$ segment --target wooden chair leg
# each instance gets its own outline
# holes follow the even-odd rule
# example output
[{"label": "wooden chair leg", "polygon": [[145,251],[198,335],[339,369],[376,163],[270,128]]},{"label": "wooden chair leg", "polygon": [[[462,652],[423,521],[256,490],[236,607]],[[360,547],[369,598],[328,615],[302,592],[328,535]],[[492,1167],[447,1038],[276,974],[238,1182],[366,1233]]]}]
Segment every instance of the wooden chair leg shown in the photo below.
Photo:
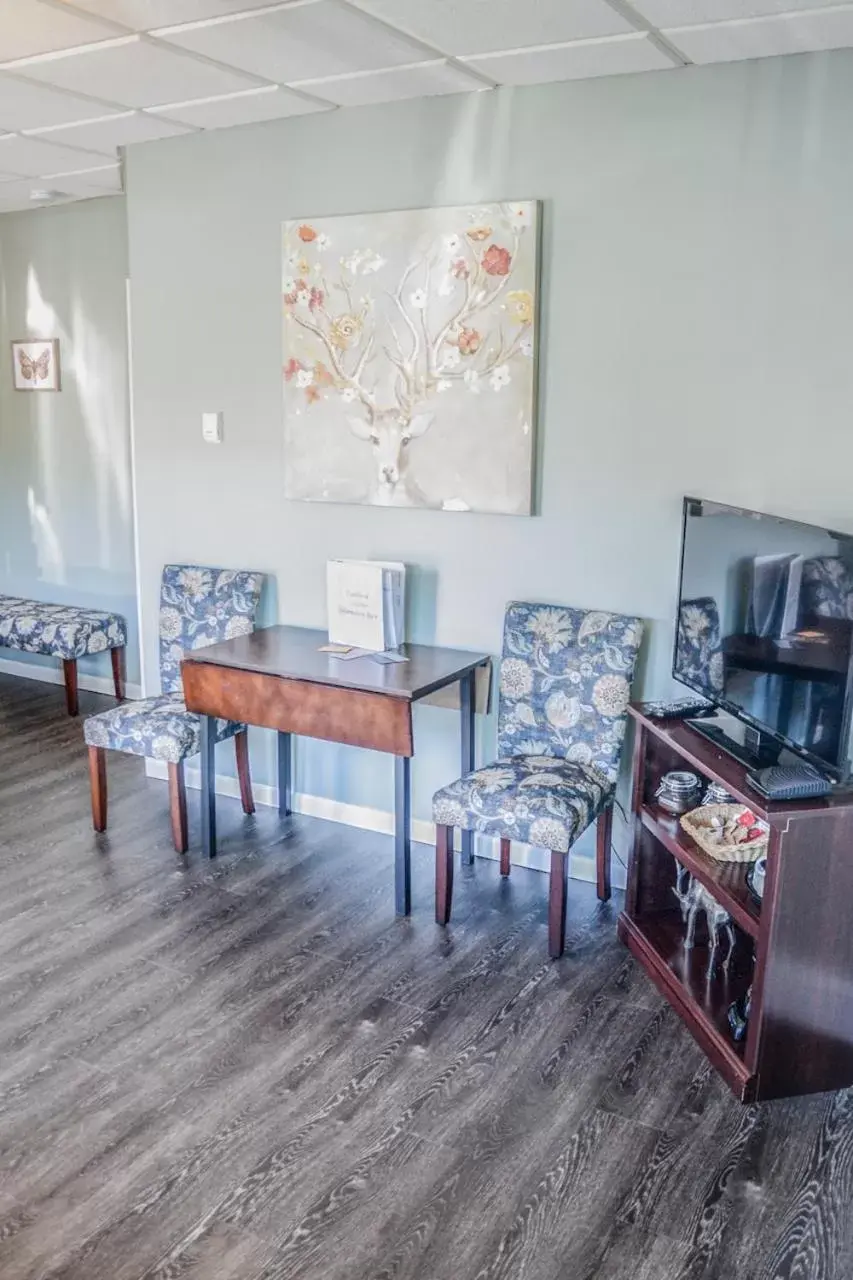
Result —
[{"label": "wooden chair leg", "polygon": [[253,814],[255,810],[251,783],[248,746],[248,731],[244,730],[234,736],[235,752],[242,806],[244,814]]},{"label": "wooden chair leg", "polygon": [[597,896],[602,901],[608,901],[611,896],[611,852],[613,807],[611,803],[599,815],[597,822],[597,837],[596,860]]},{"label": "wooden chair leg", "polygon": [[125,699],[125,687],[126,651],[124,646],[110,649],[115,695],[117,700],[121,702]]},{"label": "wooden chair leg", "polygon": [[180,854],[186,853],[188,846],[188,832],[186,798],[186,793],[183,763],[170,763],[168,765],[168,772],[170,811],[173,839],[175,850]]},{"label": "wooden chair leg", "polygon": [[91,798],[93,826],[95,831],[102,832],[106,830],[107,822],[107,790],[106,767],[106,753],[104,748],[93,746],[88,747]]},{"label": "wooden chair leg", "polygon": [[567,854],[552,851],[549,892],[549,953],[553,960],[563,955],[565,931],[567,899]]},{"label": "wooden chair leg", "polygon": [[66,697],[67,711],[70,716],[77,716],[79,711],[78,696],[78,676],[76,659],[63,659],[63,673]]},{"label": "wooden chair leg", "polygon": [[436,870],[435,893],[435,917],[438,924],[445,925],[449,922],[452,904],[454,854],[453,849],[453,840],[454,828],[446,825],[436,825]]},{"label": "wooden chair leg", "polygon": [[500,875],[505,878],[509,877],[511,868],[510,856],[511,848],[511,843],[509,839],[502,838],[500,842]]}]

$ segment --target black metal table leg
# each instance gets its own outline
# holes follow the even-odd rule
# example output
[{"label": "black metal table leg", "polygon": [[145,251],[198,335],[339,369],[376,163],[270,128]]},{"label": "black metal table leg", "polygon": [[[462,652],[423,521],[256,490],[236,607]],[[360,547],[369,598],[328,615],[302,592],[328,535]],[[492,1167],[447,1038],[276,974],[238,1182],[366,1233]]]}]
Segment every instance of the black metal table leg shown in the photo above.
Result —
[{"label": "black metal table leg", "polygon": [[[461,754],[461,772],[464,776],[474,770],[475,764],[475,670],[460,679]],[[464,830],[461,833],[461,860],[463,865],[472,865],[474,861],[474,831]]]},{"label": "black metal table leg", "polygon": [[278,731],[277,738],[278,801],[279,815],[283,817],[289,816],[292,811],[292,774],[291,770],[292,742],[291,733]]},{"label": "black metal table leg", "polygon": [[409,915],[411,911],[411,865],[410,850],[411,800],[410,777],[410,757],[395,756],[395,910],[398,915]]},{"label": "black metal table leg", "polygon": [[216,730],[216,718],[207,716],[201,716],[201,808],[202,846],[204,854],[209,858],[216,856],[215,760]]}]

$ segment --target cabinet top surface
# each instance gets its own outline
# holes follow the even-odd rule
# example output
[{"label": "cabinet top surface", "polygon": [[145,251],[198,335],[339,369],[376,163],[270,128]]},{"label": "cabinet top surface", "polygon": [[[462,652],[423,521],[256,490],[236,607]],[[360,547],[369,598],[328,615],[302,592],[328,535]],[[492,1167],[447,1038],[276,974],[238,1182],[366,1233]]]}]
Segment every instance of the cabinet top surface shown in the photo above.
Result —
[{"label": "cabinet top surface", "polygon": [[277,625],[187,653],[183,664],[205,664],[277,677],[383,694],[407,700],[415,700],[454,682],[490,660],[488,655],[469,651],[413,644],[402,645],[400,650],[410,660],[402,663],[379,664],[367,656],[346,660],[319,649],[329,641],[324,630]]},{"label": "cabinet top surface", "polygon": [[748,786],[746,779],[748,771],[746,766],[692,728],[683,720],[663,720],[653,718],[645,714],[642,703],[631,703],[629,714],[649,732],[665,743],[707,777],[720,783],[734,796],[768,821],[801,817],[812,817],[846,808],[853,809],[853,787],[848,786],[825,798],[809,800],[768,802]]}]

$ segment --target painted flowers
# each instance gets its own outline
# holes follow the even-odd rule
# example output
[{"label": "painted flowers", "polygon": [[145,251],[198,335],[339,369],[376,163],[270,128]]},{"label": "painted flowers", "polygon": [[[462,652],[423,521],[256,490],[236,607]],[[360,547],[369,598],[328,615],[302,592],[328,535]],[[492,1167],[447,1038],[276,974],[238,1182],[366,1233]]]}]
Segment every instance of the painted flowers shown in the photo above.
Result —
[{"label": "painted flowers", "polygon": [[333,346],[345,351],[360,335],[363,323],[359,317],[351,314],[345,314],[331,320],[329,326],[329,335]]},{"label": "painted flowers", "polygon": [[[520,430],[529,435],[530,403],[515,414],[517,397],[529,395],[535,371],[529,359],[535,338],[534,254],[525,242],[536,208],[531,204],[498,204],[407,214],[376,215],[396,220],[407,239],[370,217],[294,222],[287,226],[282,289],[286,337],[283,371],[289,406],[298,404],[297,414],[322,403],[339,408],[343,427],[362,439],[373,439],[357,425],[392,420],[406,424],[434,407],[429,401],[441,400],[442,414],[458,412],[459,397],[479,396],[485,407],[494,395],[503,398]],[[314,417],[327,424],[328,409]]]},{"label": "painted flowers", "polygon": [[504,276],[508,275],[511,267],[512,259],[510,252],[502,246],[492,243],[484,254],[481,263],[482,268],[489,276]]}]

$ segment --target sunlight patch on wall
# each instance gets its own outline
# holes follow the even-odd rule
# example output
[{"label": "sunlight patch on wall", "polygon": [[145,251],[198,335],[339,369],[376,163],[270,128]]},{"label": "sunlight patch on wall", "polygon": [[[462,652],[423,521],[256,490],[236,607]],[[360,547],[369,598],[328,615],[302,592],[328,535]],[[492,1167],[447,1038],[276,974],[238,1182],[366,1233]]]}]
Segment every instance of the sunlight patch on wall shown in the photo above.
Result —
[{"label": "sunlight patch on wall", "polygon": [[61,545],[51,522],[47,508],[37,501],[33,487],[28,485],[27,500],[32,538],[36,551],[40,577],[49,582],[64,584],[66,580],[66,570]]},{"label": "sunlight patch on wall", "polygon": [[[69,331],[43,294],[35,268],[31,263],[27,271],[26,314],[28,333],[59,338],[62,384],[61,396],[77,396],[97,499],[85,516],[96,523],[96,541],[93,558],[100,569],[112,569],[123,556],[124,532],[131,519],[131,498],[129,478],[129,442],[126,429],[127,403],[124,367],[107,358],[112,346],[89,320],[78,296],[74,299]],[[30,505],[31,520],[35,511],[41,533],[38,550],[44,571],[44,556],[55,568],[62,563],[61,542],[55,531],[63,522],[62,497],[67,478],[60,475],[62,450],[70,446],[58,429],[60,404],[54,395],[34,393],[38,447],[38,497],[33,493]],[[75,509],[70,517],[82,518]]]}]

